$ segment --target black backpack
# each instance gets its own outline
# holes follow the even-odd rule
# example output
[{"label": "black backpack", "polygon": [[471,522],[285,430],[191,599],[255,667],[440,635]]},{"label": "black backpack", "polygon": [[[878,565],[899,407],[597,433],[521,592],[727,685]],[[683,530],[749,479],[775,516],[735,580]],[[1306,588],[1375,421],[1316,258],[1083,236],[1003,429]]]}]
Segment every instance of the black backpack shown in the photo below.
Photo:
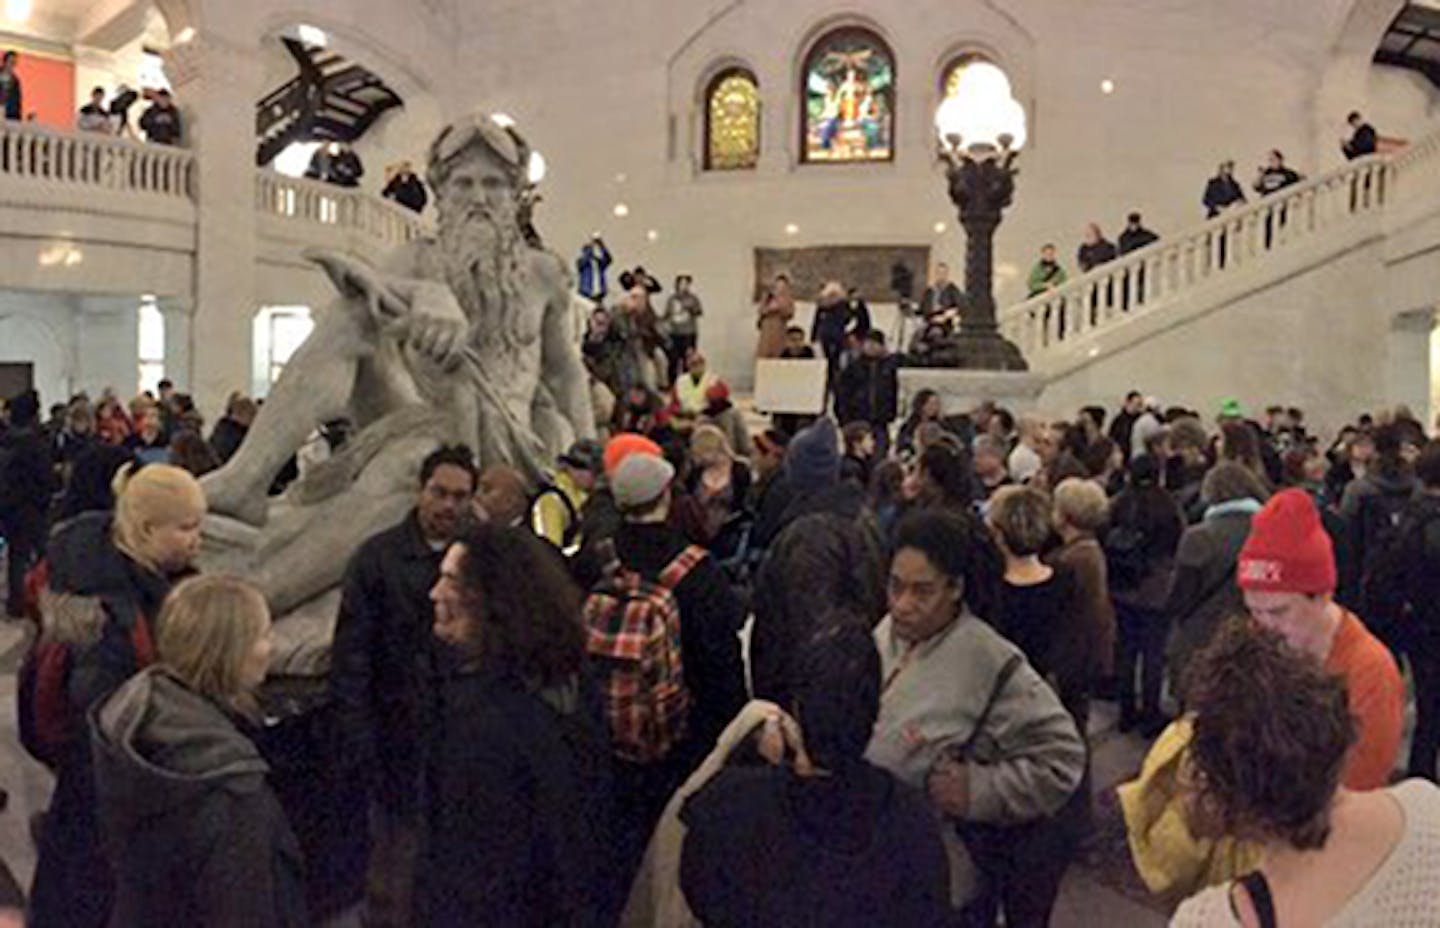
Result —
[{"label": "black backpack", "polygon": [[1406,540],[1414,535],[1406,515],[1411,510],[1412,490],[1387,489],[1361,498],[1356,518],[1356,531],[1360,561],[1360,614],[1367,627],[1394,649],[1402,647],[1402,631],[1408,607],[1409,563],[1413,545]]},{"label": "black backpack", "polygon": [[1137,588],[1144,579],[1150,565],[1147,549],[1148,540],[1144,531],[1134,526],[1122,524],[1113,526],[1105,533],[1102,546],[1105,551],[1107,576],[1111,589],[1130,590]]}]

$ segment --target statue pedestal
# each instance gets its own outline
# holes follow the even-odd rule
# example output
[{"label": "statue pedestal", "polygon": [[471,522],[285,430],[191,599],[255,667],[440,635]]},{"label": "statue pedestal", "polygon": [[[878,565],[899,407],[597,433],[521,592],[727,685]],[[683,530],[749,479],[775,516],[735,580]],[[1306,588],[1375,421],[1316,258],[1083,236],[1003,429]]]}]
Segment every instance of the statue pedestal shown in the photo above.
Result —
[{"label": "statue pedestal", "polygon": [[899,406],[902,417],[908,413],[912,397],[923,388],[933,390],[941,396],[945,416],[968,413],[985,400],[989,400],[1017,415],[1033,411],[1045,383],[1041,376],[1030,372],[909,367],[898,370],[900,398]]}]

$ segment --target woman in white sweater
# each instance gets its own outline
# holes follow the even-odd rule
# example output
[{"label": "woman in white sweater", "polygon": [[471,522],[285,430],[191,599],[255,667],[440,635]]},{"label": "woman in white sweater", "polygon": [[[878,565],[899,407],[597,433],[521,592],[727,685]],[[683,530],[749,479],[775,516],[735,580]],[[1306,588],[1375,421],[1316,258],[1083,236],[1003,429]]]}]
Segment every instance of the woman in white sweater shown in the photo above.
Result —
[{"label": "woman in white sweater", "polygon": [[1227,834],[1263,845],[1259,869],[1228,884],[1208,888],[1179,906],[1173,926],[1243,926],[1247,928],[1325,925],[1334,928],[1393,928],[1440,925],[1440,789],[1424,780],[1409,780],[1387,789],[1358,793],[1339,786],[1346,753],[1357,737],[1343,682],[1247,620],[1234,620],[1198,658],[1190,696],[1195,715],[1191,758],[1196,786],[1191,801],[1192,827],[1208,836]]},{"label": "woman in white sweater", "polygon": [[868,761],[923,789],[946,821],[952,870],[952,900],[965,905],[965,924],[993,925],[1000,908],[1011,928],[1045,926],[1073,851],[1077,824],[1085,805],[1079,788],[1086,764],[1086,747],[1068,711],[1017,648],[977,615],[991,615],[1003,564],[983,527],[972,517],[931,509],[910,515],[898,525],[888,582],[889,613],[874,631],[882,662],[881,712],[867,755]]}]

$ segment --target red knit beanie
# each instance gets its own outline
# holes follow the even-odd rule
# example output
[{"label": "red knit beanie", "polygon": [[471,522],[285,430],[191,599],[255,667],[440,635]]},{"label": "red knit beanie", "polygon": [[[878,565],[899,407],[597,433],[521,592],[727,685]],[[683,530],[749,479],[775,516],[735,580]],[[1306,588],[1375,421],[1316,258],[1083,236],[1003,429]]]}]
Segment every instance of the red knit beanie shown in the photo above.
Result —
[{"label": "red knit beanie", "polygon": [[1333,546],[1312,500],[1304,490],[1288,489],[1276,494],[1253,518],[1250,533],[1240,553],[1237,569],[1237,582],[1241,589],[1270,592],[1285,592],[1315,595],[1333,592],[1338,584]]},{"label": "red knit beanie", "polygon": [[602,457],[605,474],[611,477],[623,460],[631,454],[637,453],[663,457],[663,452],[659,445],[647,437],[634,433],[618,433],[606,445]]}]

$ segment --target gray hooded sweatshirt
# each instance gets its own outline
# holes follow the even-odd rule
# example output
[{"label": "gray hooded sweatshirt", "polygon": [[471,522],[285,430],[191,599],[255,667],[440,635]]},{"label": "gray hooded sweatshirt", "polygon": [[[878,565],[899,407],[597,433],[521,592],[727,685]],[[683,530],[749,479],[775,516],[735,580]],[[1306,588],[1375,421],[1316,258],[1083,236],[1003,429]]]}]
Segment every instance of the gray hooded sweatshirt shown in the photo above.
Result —
[{"label": "gray hooded sweatshirt", "polygon": [[291,926],[307,924],[299,848],[283,812],[265,779],[269,769],[254,744],[218,704],[190,689],[163,667],[153,666],[139,673],[94,709],[90,718],[99,817],[105,846],[115,872],[117,887],[113,925]]}]

